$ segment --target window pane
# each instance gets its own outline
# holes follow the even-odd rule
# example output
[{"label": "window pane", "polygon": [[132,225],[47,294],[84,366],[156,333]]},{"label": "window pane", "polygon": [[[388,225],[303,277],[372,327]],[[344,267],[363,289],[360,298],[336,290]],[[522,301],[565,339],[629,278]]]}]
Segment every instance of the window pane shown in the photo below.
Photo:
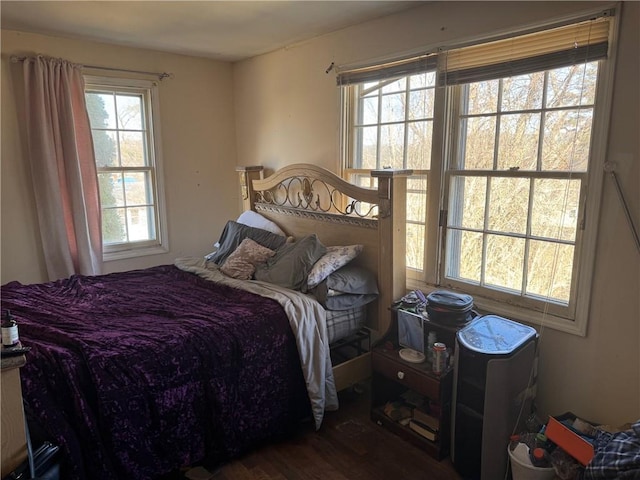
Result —
[{"label": "window pane", "polygon": [[99,173],[98,177],[101,205],[103,208],[107,207],[124,206],[124,192],[122,182],[122,174],[118,173]]},{"label": "window pane", "polygon": [[406,249],[407,247],[406,256],[407,267],[420,270],[424,270],[424,233],[425,229],[424,225],[420,225],[412,223],[408,223],[406,227]]},{"label": "window pane", "polygon": [[362,124],[376,124],[378,121],[378,96],[373,97],[366,97],[361,100],[362,106]]},{"label": "window pane", "polygon": [[400,124],[396,125],[381,126],[380,151],[380,161],[381,167],[385,168],[389,167],[394,168],[404,168],[404,124]]},{"label": "window pane", "polygon": [[407,220],[420,223],[425,223],[426,207],[426,197],[427,181],[426,177],[414,177],[408,179],[407,186]]},{"label": "window pane", "polygon": [[532,236],[574,241],[576,236],[580,189],[581,180],[539,179],[534,181],[534,193],[532,211],[531,232]]},{"label": "window pane", "polygon": [[540,114],[536,113],[534,114],[513,114],[501,116],[500,127],[497,170],[506,170],[514,168],[522,170],[535,170],[537,164],[538,146],[540,123]]},{"label": "window pane", "polygon": [[102,209],[102,231],[103,243],[106,244],[121,243],[126,241],[125,212],[125,208],[119,208],[115,209]]},{"label": "window pane", "polygon": [[447,236],[446,263],[446,276],[448,277],[479,284],[481,280],[483,237],[481,233],[447,229]]},{"label": "window pane", "polygon": [[436,78],[435,71],[431,71],[415,75],[409,76],[410,85],[409,83],[410,89],[415,89],[427,87],[431,87],[435,86],[435,80]]},{"label": "window pane", "polygon": [[382,88],[382,94],[402,91],[405,91],[406,87],[406,77],[401,78],[389,83]]},{"label": "window pane", "polygon": [[490,181],[490,187],[488,228],[493,231],[509,233],[525,234],[527,225],[528,211],[529,190],[530,180],[522,178],[492,178]]},{"label": "window pane", "polygon": [[375,88],[380,82],[375,81],[377,82],[369,82],[362,85],[361,90],[363,92],[367,92],[364,96],[377,96],[379,92],[379,89]]},{"label": "window pane", "polygon": [[570,297],[574,246],[549,242],[531,241],[529,249],[528,262],[528,271],[526,293],[530,295],[536,295],[567,304]]},{"label": "window pane", "polygon": [[350,174],[349,177],[349,181],[355,185],[366,188],[370,188],[374,189],[377,188],[377,178],[372,177],[368,175],[356,174]]},{"label": "window pane", "polygon": [[404,121],[405,117],[405,93],[400,94],[386,95],[382,97],[381,116],[381,122],[393,122]]},{"label": "window pane", "polygon": [[461,119],[461,137],[464,143],[461,145],[464,162],[460,167],[466,169],[493,169],[495,137],[496,122],[495,117],[478,117],[472,118]]},{"label": "window pane", "polygon": [[467,94],[462,101],[467,103],[466,113],[471,115],[478,114],[494,113],[497,112],[499,84],[498,80],[485,81],[470,84],[463,91],[467,90]]},{"label": "window pane", "polygon": [[485,283],[499,288],[520,292],[522,288],[525,243],[524,239],[504,236],[500,235],[487,235],[487,246],[485,272]]},{"label": "window pane", "polygon": [[505,111],[528,110],[541,108],[542,102],[542,95],[544,83],[544,72],[540,72],[529,74],[506,78],[503,80],[502,103],[501,110]]},{"label": "window pane", "polygon": [[147,166],[144,141],[144,136],[142,132],[121,132],[119,133],[120,143],[120,151],[122,166]]},{"label": "window pane", "polygon": [[118,125],[120,129],[143,130],[142,99],[140,95],[123,95],[121,94],[116,96],[116,102],[118,114]]},{"label": "window pane", "polygon": [[575,109],[550,112],[546,113],[542,157],[542,169],[548,171],[587,171],[590,146],[593,109]]},{"label": "window pane", "polygon": [[124,177],[124,184],[126,195],[126,206],[132,206],[147,205],[153,203],[153,200],[150,187],[150,176],[148,172],[125,172]]},{"label": "window pane", "polygon": [[108,167],[119,166],[118,162],[116,132],[100,130],[93,130],[92,135],[94,146],[94,153],[96,161],[96,165],[99,167]]},{"label": "window pane", "polygon": [[91,128],[96,129],[101,129],[105,128],[110,129],[116,129],[115,98],[113,94],[109,93],[100,93],[92,92],[85,95],[87,110],[90,121]]},{"label": "window pane", "polygon": [[362,128],[356,128],[356,132],[361,131],[361,150],[360,155],[357,156],[355,160],[360,159],[360,164],[355,166],[359,168],[374,169],[378,168],[377,165],[377,134],[378,130],[377,127],[366,127]]},{"label": "window pane", "polygon": [[484,225],[486,198],[486,191],[487,181],[486,177],[465,177],[455,176],[451,178],[451,183],[448,212],[448,225],[453,226],[479,230],[483,229]]},{"label": "window pane", "polygon": [[407,160],[407,168],[422,170],[430,169],[432,142],[432,121],[421,121],[419,122],[411,122],[407,124],[408,131]]},{"label": "window pane", "polygon": [[573,106],[582,105],[592,105],[595,101],[595,97],[598,68],[598,62],[592,62],[585,65],[584,64],[565,67],[549,71],[547,91],[547,107],[553,107]]},{"label": "window pane", "polygon": [[425,194],[415,193],[407,193],[407,221],[411,221],[415,222],[424,223],[425,219],[425,214],[426,210],[425,201],[426,201]]},{"label": "window pane", "polygon": [[151,240],[155,239],[155,232],[154,209],[151,207],[140,207],[136,208],[127,208],[127,223],[129,234],[129,241],[138,241]]},{"label": "window pane", "polygon": [[427,90],[410,91],[409,120],[433,118],[434,100],[434,89],[429,89]]}]

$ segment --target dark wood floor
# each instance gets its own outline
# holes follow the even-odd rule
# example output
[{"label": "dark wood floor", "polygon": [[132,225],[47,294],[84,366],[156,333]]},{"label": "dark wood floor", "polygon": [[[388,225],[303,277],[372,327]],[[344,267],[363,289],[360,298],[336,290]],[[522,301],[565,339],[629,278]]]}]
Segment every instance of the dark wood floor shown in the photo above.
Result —
[{"label": "dark wood floor", "polygon": [[218,469],[212,479],[217,480],[305,480],[309,479],[352,480],[460,480],[448,459],[439,462],[376,424],[369,419],[369,394],[368,385],[364,385],[365,393],[357,393],[351,390],[340,393],[340,410],[326,414],[322,428],[316,432],[310,425],[289,439],[266,446]]}]

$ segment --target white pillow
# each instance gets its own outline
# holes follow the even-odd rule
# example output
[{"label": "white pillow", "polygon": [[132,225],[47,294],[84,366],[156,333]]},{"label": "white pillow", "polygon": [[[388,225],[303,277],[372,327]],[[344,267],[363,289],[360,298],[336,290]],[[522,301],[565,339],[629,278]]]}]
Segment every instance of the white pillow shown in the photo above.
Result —
[{"label": "white pillow", "polygon": [[273,233],[279,235],[286,237],[286,233],[280,229],[280,228],[277,224],[258,213],[251,210],[247,210],[240,215],[236,221],[243,224],[253,227],[263,229]]},{"label": "white pillow", "polygon": [[[236,222],[249,226],[262,229],[281,236],[287,237],[286,233],[274,222],[270,220],[258,213],[251,210],[246,210],[237,218]],[[219,242],[216,242],[213,247],[220,248]],[[214,252],[213,252],[207,256],[211,256]]]},{"label": "white pillow", "polygon": [[309,289],[314,288],[332,273],[348,263],[363,251],[363,245],[358,244],[347,246],[329,246],[325,255],[318,260],[313,266],[307,278],[307,285]]}]

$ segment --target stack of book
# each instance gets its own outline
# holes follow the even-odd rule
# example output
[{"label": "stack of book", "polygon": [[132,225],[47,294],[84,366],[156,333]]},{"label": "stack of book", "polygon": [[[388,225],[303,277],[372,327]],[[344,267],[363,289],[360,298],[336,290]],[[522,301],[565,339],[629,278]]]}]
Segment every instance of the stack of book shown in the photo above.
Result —
[{"label": "stack of book", "polygon": [[436,441],[438,437],[439,424],[439,420],[419,408],[415,408],[413,411],[411,420],[409,422],[409,428],[425,438],[432,441]]},{"label": "stack of book", "polygon": [[401,400],[399,401],[391,401],[386,403],[383,410],[386,415],[391,419],[404,425],[408,424],[408,423],[412,417],[412,409]]}]

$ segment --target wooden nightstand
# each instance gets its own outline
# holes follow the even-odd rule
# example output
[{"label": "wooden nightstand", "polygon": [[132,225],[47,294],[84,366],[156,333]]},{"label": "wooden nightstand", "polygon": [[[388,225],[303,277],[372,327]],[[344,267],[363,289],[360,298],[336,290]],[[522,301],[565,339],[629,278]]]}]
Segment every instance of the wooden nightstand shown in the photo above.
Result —
[{"label": "wooden nightstand", "polygon": [[[401,359],[397,349],[379,347],[372,350],[372,401],[371,416],[372,420],[422,449],[437,459],[441,459],[448,455],[450,447],[450,420],[452,383],[453,373],[451,367],[441,375],[437,375],[432,372],[430,363],[415,364],[407,362]],[[387,403],[400,399],[408,391],[428,399],[439,406],[439,412],[431,414],[439,420],[439,428],[438,435],[435,441],[431,441],[410,429],[408,425],[404,425],[392,419],[384,412],[384,408]]]},{"label": "wooden nightstand", "polygon": [[19,369],[25,362],[25,356],[20,356],[3,358],[1,369],[1,476],[7,475],[27,459],[27,447]]}]

